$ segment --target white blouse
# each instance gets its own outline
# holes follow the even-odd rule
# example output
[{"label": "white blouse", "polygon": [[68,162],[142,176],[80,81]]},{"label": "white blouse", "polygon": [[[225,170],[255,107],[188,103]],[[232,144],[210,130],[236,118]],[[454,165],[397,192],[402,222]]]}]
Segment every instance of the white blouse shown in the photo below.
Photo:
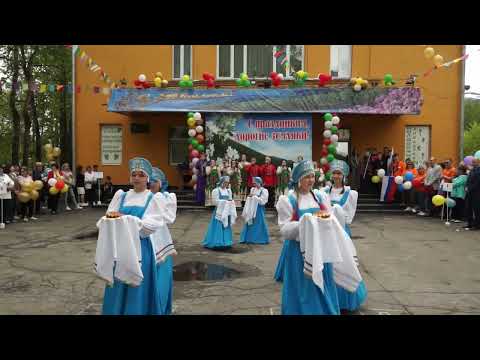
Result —
[{"label": "white blouse", "polygon": [[[284,240],[294,240],[299,241],[299,221],[292,221],[294,210],[287,195],[281,195],[277,203],[276,207],[278,214],[278,223],[280,227],[280,231]],[[298,199],[295,190],[290,190],[288,194],[293,194],[293,197],[298,201],[298,207],[300,210],[313,208],[319,209],[319,205],[310,193],[306,194],[300,194]],[[330,202],[327,194],[322,190],[315,190],[313,191],[317,197],[321,200],[322,204],[326,206],[328,212],[331,212]]]},{"label": "white blouse", "polygon": [[[261,187],[257,189],[256,187],[252,187],[250,193],[250,195],[257,197],[259,200],[259,204],[263,206],[268,202],[269,193],[268,190],[262,187]],[[260,194],[261,192],[261,196],[259,196]]]},{"label": "white blouse", "polygon": [[[358,196],[358,191],[352,190],[349,186],[345,186],[345,192],[350,191],[348,198],[342,208],[345,214],[345,220],[346,224],[351,224],[355,215],[357,206]],[[331,201],[335,201],[339,202],[342,198],[345,193],[341,194],[343,188],[336,188],[332,187],[329,197]]]},{"label": "white blouse", "polygon": [[232,192],[230,188],[225,188],[225,189],[218,187],[212,191],[212,203],[216,206],[221,201],[227,201],[229,200],[221,199],[220,200],[220,195],[225,196],[229,196],[227,197],[231,200],[233,199],[232,194]]}]

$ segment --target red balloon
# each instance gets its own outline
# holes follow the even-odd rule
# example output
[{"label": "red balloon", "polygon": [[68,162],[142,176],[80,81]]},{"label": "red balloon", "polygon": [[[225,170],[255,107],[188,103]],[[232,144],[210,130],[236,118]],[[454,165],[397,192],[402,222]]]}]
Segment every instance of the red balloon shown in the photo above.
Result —
[{"label": "red balloon", "polygon": [[272,81],[272,84],[276,87],[278,87],[280,85],[281,81],[277,76],[276,79],[275,77]]},{"label": "red balloon", "polygon": [[331,144],[331,140],[328,138],[326,139],[324,139],[323,142],[324,145],[327,146]]},{"label": "red balloon", "polygon": [[321,156],[324,157],[326,157],[328,154],[328,150],[322,150],[321,152]]},{"label": "red balloon", "polygon": [[137,87],[142,86],[142,82],[137,79],[137,80],[134,81],[134,85]]},{"label": "red balloon", "polygon": [[214,87],[215,85],[215,83],[213,79],[209,78],[207,81],[207,87],[210,88]]},{"label": "red balloon", "polygon": [[329,171],[330,167],[329,164],[325,164],[324,166],[323,164],[322,170],[323,170],[325,174]]},{"label": "red balloon", "polygon": [[147,89],[151,87],[150,83],[146,82],[145,82],[142,84],[145,89]]},{"label": "red balloon", "polygon": [[322,146],[322,150],[328,151],[328,146],[324,144]]},{"label": "red balloon", "polygon": [[189,144],[188,147],[189,152],[191,152],[193,149],[193,145],[191,144]]},{"label": "red balloon", "polygon": [[319,86],[323,86],[332,80],[332,77],[330,75],[320,74],[319,75]]},{"label": "red balloon", "polygon": [[277,72],[271,72],[269,76],[272,80],[276,79],[278,75]]},{"label": "red balloon", "polygon": [[204,80],[207,80],[211,77],[209,75],[211,74],[204,72],[202,75],[202,76]]},{"label": "red balloon", "polygon": [[191,152],[191,156],[194,157],[199,157],[200,154],[199,154],[198,150],[192,150]]},{"label": "red balloon", "polygon": [[196,138],[199,143],[203,143],[204,141],[204,136],[202,134],[198,134],[196,137]]},{"label": "red balloon", "polygon": [[59,190],[62,190],[64,188],[65,184],[63,180],[57,180],[56,185],[55,183],[55,187]]}]

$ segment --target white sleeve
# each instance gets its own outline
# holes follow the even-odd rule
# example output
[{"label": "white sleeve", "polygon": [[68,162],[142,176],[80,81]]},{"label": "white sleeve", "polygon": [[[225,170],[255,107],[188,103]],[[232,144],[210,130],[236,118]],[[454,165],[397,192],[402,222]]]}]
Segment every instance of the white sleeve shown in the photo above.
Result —
[{"label": "white sleeve", "polygon": [[346,217],[346,222],[347,224],[351,224],[355,215],[357,206],[358,194],[358,192],[354,190],[350,190],[349,196],[346,202],[343,207]]},{"label": "white sleeve", "polygon": [[282,237],[286,240],[295,240],[299,241],[299,221],[292,221],[293,209],[287,196],[281,195],[277,203],[276,207],[278,214],[278,223]]},{"label": "white sleeve", "polygon": [[167,210],[167,202],[165,198],[157,196],[153,196],[146,210],[142,219],[142,226],[139,234],[143,237],[149,236],[156,231],[161,227],[165,225],[165,217]]},{"label": "white sleeve", "polygon": [[120,189],[114,195],[108,207],[107,212],[107,213],[110,212],[114,211],[118,212],[120,207],[120,203],[122,194],[124,194],[124,191]]},{"label": "white sleeve", "polygon": [[340,205],[336,204],[335,203],[332,207],[332,212],[335,217],[336,217],[342,228],[345,228],[346,220],[346,214],[344,210]]},{"label": "white sleeve", "polygon": [[165,220],[167,224],[172,224],[175,222],[177,210],[177,201],[176,194],[174,193],[168,193],[164,194],[166,197],[166,207]]},{"label": "white sleeve", "polygon": [[263,188],[262,191],[260,198],[258,195],[257,197],[259,200],[259,204],[263,206],[264,205],[268,202],[268,198],[269,194],[267,189]]},{"label": "white sleeve", "polygon": [[220,194],[219,195],[219,190],[220,189],[216,188],[212,191],[211,200],[212,198],[212,204],[216,206],[218,205],[219,201],[223,201],[224,200],[219,200]]}]

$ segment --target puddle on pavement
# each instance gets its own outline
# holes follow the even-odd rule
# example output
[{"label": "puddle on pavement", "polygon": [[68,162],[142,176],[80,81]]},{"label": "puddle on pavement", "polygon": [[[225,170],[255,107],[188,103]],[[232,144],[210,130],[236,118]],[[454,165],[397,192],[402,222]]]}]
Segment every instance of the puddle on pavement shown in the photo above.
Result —
[{"label": "puddle on pavement", "polygon": [[198,261],[193,261],[174,266],[173,275],[174,281],[194,281],[225,280],[240,277],[242,272],[236,270],[222,265],[206,263]]},{"label": "puddle on pavement", "polygon": [[208,249],[210,250],[218,252],[223,252],[233,254],[238,254],[245,253],[251,250],[247,247],[233,246],[234,247],[224,248]]}]

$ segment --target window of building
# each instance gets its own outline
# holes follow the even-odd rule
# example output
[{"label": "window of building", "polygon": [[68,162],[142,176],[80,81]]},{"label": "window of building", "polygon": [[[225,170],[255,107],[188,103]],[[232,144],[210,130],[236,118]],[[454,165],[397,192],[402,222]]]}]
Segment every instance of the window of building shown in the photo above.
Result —
[{"label": "window of building", "polygon": [[101,125],[101,157],[102,165],[121,165],[122,161],[123,138],[122,137],[122,126],[112,125]]},{"label": "window of building", "polygon": [[192,45],[173,45],[173,79],[180,79],[183,75],[188,74],[186,75],[191,75],[192,63]]},{"label": "window of building", "polygon": [[242,72],[246,72],[250,78],[267,78],[272,71],[281,73],[288,78],[295,72],[302,69],[304,65],[304,45],[217,45],[217,79],[229,79],[238,78]]},{"label": "window of building", "polygon": [[188,128],[185,126],[179,126],[175,127],[169,127],[169,165],[175,166],[184,162],[188,157]]},{"label": "window of building", "polygon": [[351,68],[352,46],[350,45],[330,45],[330,70],[333,78],[340,79],[351,79]]}]

